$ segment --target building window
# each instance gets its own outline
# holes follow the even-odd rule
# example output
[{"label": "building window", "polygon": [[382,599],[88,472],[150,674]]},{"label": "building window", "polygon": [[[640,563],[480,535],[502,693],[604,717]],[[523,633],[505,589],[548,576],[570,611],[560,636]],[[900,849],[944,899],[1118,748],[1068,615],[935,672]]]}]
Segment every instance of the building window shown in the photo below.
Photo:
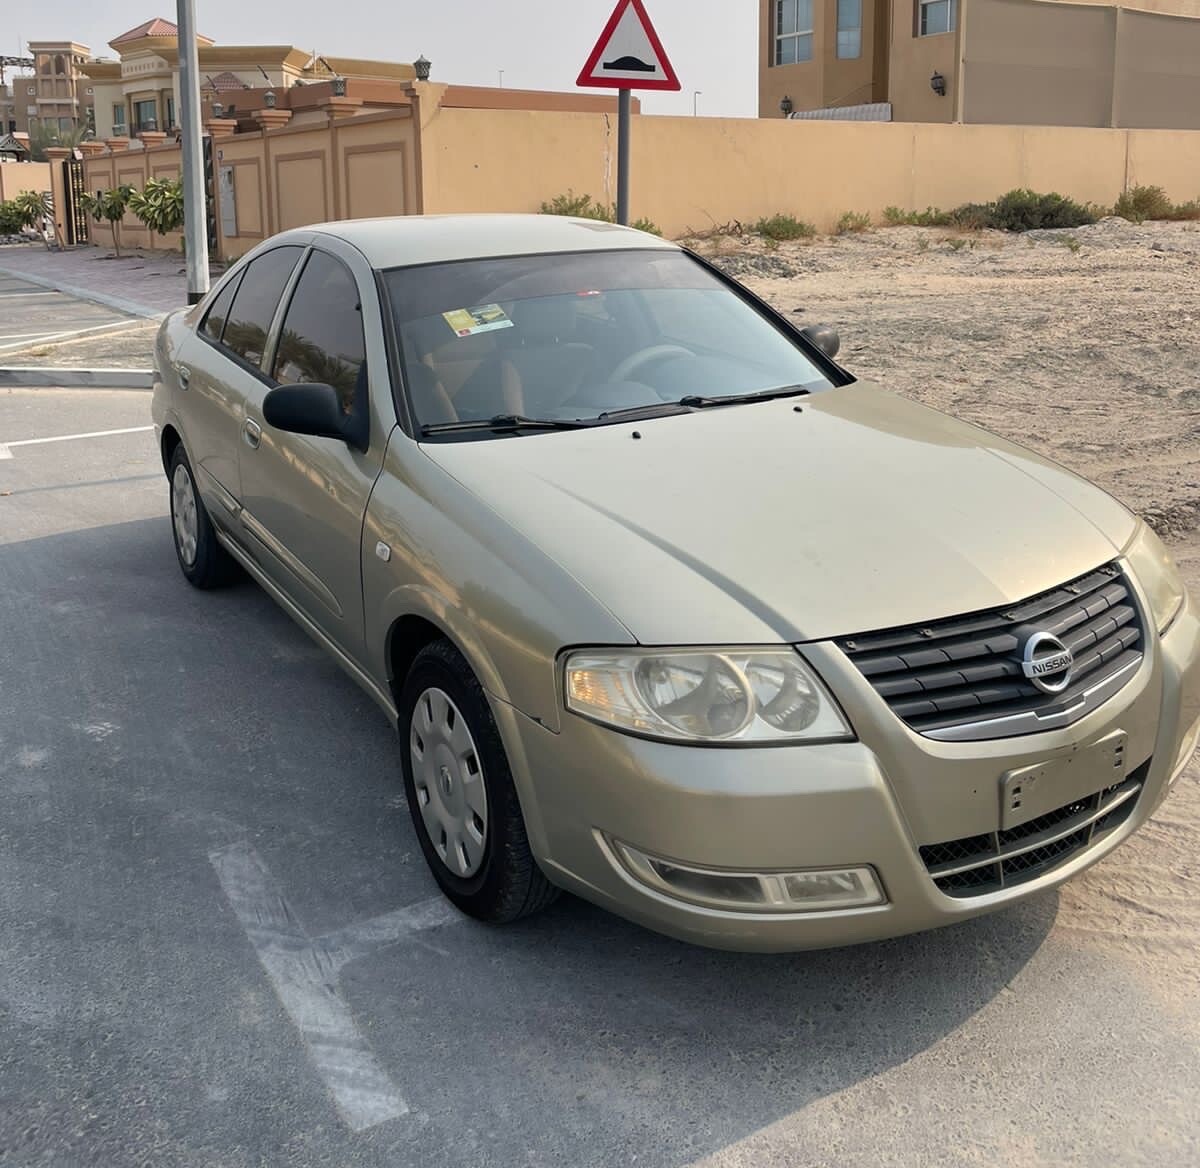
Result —
[{"label": "building window", "polygon": [[862,23],[862,0],[837,0],[837,41],[836,54],[838,59],[855,59],[861,57]]},{"label": "building window", "polygon": [[56,54],[54,60],[55,73],[61,75],[66,73],[65,60],[63,54]]},{"label": "building window", "polygon": [[169,131],[176,126],[175,103],[173,96],[166,97],[166,127]]},{"label": "building window", "polygon": [[954,31],[956,26],[956,0],[919,0],[919,36],[935,35]]},{"label": "building window", "polygon": [[157,105],[153,99],[135,102],[133,106],[134,132],[149,131],[157,131]]},{"label": "building window", "polygon": [[775,49],[774,64],[780,65],[811,61],[812,57],[813,25],[813,0],[776,0]]},{"label": "building window", "polygon": [[123,133],[125,128],[126,120],[126,108],[124,103],[114,103],[113,108],[113,125],[114,133]]}]

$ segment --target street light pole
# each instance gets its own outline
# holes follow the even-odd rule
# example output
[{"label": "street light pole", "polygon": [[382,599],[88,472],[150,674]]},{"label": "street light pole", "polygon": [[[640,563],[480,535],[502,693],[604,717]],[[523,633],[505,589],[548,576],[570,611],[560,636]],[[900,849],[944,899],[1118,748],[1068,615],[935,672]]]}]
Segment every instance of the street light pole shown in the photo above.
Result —
[{"label": "street light pole", "polygon": [[698,116],[698,97],[702,95],[702,91],[693,91],[693,117]]},{"label": "street light pole", "polygon": [[498,70],[499,76],[499,87],[502,88],[504,84],[503,79],[505,71],[502,69]]},{"label": "street light pole", "polygon": [[199,72],[194,0],[177,0],[177,16],[180,63],[180,108],[182,175],[184,207],[188,304],[196,304],[208,293],[210,279],[208,257],[207,220],[204,184],[202,129],[200,120]]}]

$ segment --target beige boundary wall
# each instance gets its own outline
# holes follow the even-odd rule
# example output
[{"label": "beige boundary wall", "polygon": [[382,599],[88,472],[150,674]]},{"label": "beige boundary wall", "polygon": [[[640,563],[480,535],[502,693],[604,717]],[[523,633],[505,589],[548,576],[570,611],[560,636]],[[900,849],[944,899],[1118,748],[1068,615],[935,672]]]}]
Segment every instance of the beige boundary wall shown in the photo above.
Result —
[{"label": "beige boundary wall", "polygon": [[50,165],[44,162],[0,162],[0,201],[9,201],[17,194],[27,191],[45,192],[50,190]]},{"label": "beige boundary wall", "polygon": [[[632,213],[654,220],[670,236],[787,212],[829,231],[845,211],[869,212],[877,221],[888,205],[914,210],[988,200],[1019,186],[1109,205],[1130,185],[1159,184],[1177,201],[1200,197],[1200,131],[1134,130],[1094,128],[636,117],[633,126]],[[457,108],[423,99],[404,109],[214,139],[216,167],[232,169],[237,233],[218,232],[219,255],[236,258],[276,231],[330,219],[418,213],[537,211],[542,201],[571,190],[611,203],[615,195],[615,119],[603,113]],[[86,162],[85,180],[88,190],[179,172],[179,149],[173,146],[95,156]],[[124,232],[129,243],[149,244],[145,231],[130,217]],[[103,244],[107,233],[102,225],[94,237]]]},{"label": "beige boundary wall", "polygon": [[[218,206],[217,251],[223,259],[238,258],[270,235],[290,228],[335,219],[412,213],[420,206],[415,135],[409,110],[341,119],[315,127],[310,125],[222,137],[213,140],[214,166],[219,180],[222,169],[232,171],[235,214],[232,222],[222,219]],[[180,149],[173,145],[99,154],[85,160],[84,185],[90,191],[126,184],[141,188],[148,177],[179,177]],[[151,247],[149,234],[130,212],[122,222],[122,245]],[[111,237],[106,223],[93,226],[93,240],[108,247]],[[155,239],[156,247],[179,248],[179,233]],[[226,225],[236,227],[236,234],[225,235]]]},{"label": "beige boundary wall", "polygon": [[[1200,197],[1200,132],[1043,127],[642,117],[634,120],[631,197],[634,216],[651,218],[671,237],[736,220],[748,222],[780,212],[793,214],[829,231],[846,210],[870,212],[877,221],[889,204],[910,210],[988,200],[1018,186],[1111,205],[1128,185],[1159,184],[1177,201]],[[615,135],[602,116],[489,110],[443,110],[425,132],[425,207],[427,211],[533,211],[544,200],[571,189],[611,201],[615,186]]]}]

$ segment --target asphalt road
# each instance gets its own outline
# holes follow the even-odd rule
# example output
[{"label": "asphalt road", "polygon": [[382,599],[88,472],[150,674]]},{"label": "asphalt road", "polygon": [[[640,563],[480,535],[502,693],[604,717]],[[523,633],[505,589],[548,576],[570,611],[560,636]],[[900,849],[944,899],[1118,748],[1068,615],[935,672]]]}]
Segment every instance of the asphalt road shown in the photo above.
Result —
[{"label": "asphalt road", "polygon": [[[147,431],[33,444],[34,439],[146,426],[147,393],[0,391],[0,580],[0,1163],[20,1165],[230,1165],[439,1166],[778,1165],[1184,1164],[1200,1162],[1200,1036],[1195,935],[1156,946],[1154,905],[1136,905],[1144,945],[1105,935],[1106,899],[1166,847],[1148,831],[1067,889],[950,930],[842,951],[770,957],[716,953],[665,940],[565,896],[545,916],[499,931],[465,920],[437,900],[405,811],[393,732],[369,700],[251,583],[204,595],[187,587],[173,560],[162,471]],[[1170,860],[1179,899],[1195,895],[1195,840]],[[1195,805],[1195,780],[1173,798]]]},{"label": "asphalt road", "polygon": [[98,337],[141,324],[140,320],[99,304],[75,298],[16,277],[0,274],[0,354],[17,354],[34,347],[80,337]]}]

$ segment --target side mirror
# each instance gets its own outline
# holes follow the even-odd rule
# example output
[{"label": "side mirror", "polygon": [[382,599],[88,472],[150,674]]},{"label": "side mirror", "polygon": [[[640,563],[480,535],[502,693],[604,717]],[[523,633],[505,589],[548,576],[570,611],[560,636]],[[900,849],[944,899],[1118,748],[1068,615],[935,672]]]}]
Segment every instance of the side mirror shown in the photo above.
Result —
[{"label": "side mirror", "polygon": [[366,450],[366,436],[358,431],[364,428],[354,417],[349,417],[343,413],[339,396],[331,385],[320,383],[301,383],[278,386],[268,392],[263,401],[263,417],[272,428],[286,432],[339,439],[361,450]]},{"label": "side mirror", "polygon": [[840,338],[836,329],[829,325],[819,324],[804,327],[800,331],[805,337],[827,356],[832,359],[836,356],[840,348]]}]

